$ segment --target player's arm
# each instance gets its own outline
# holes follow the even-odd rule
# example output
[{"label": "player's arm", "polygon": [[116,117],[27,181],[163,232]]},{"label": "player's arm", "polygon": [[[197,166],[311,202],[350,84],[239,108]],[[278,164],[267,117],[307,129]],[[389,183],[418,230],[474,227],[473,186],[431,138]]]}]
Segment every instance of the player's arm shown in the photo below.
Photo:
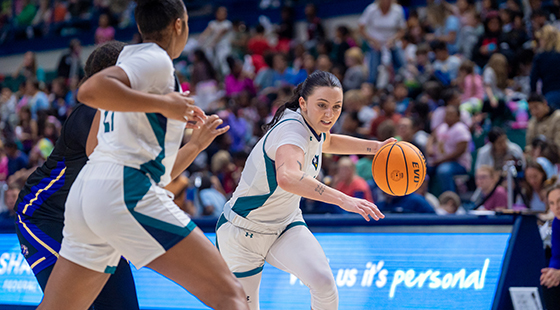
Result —
[{"label": "player's arm", "polygon": [[375,154],[383,145],[398,141],[394,138],[391,138],[384,141],[374,141],[352,137],[347,135],[331,134],[327,131],[325,140],[323,144],[323,153],[334,154],[348,155],[352,154],[371,155]]},{"label": "player's arm", "polygon": [[96,112],[91,125],[86,144],[86,156],[90,156],[93,152],[98,143],[97,137],[98,129],[99,131],[100,115],[100,110],[96,111]]},{"label": "player's arm", "polygon": [[166,95],[151,94],[132,89],[130,81],[125,71],[121,68],[117,66],[112,66],[101,71],[86,80],[83,85],[79,88],[77,97],[78,101],[95,108],[111,111],[124,112],[134,112],[159,113],[168,118],[184,121],[186,120],[199,122],[206,117],[203,111],[194,105],[194,100],[188,97],[184,94],[173,92]]},{"label": "player's arm", "polygon": [[276,168],[276,176],[278,184],[281,188],[291,193],[307,198],[337,205],[347,211],[357,213],[361,215],[369,221],[368,215],[377,220],[385,217],[374,204],[364,199],[353,198],[339,191],[329,187],[303,172],[304,154],[303,150],[299,147],[291,144],[286,144],[281,146],[277,149],[275,158]]},{"label": "player's arm", "polygon": [[229,125],[222,128],[216,128],[224,122],[216,115],[212,115],[206,119],[199,129],[194,129],[190,141],[180,148],[177,155],[176,160],[171,173],[171,178],[174,179],[190,166],[199,153],[208,147],[216,137],[228,131],[230,127]]}]

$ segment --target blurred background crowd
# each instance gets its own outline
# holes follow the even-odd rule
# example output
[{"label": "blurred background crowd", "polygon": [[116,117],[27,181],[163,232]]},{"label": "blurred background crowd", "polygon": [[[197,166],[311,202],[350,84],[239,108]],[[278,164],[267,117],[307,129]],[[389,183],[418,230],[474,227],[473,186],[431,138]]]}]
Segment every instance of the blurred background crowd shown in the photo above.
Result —
[{"label": "blurred background crowd", "polygon": [[[546,187],[556,182],[560,160],[560,76],[556,73],[560,65],[560,1],[522,0],[459,0],[455,3],[437,0],[418,3],[377,0],[373,3],[361,1],[360,12],[327,27],[322,17],[322,1],[235,1],[225,2],[185,1],[191,17],[204,16],[191,24],[191,36],[182,57],[174,63],[184,91],[189,91],[206,113],[217,113],[231,129],[202,153],[181,177],[168,186],[177,204],[192,216],[217,216],[235,188],[249,152],[264,133],[262,127],[291,95],[293,88],[315,70],[332,71],[344,84],[343,112],[332,131],[362,138],[384,140],[392,136],[415,145],[425,154],[429,174],[420,190],[408,196],[394,197],[386,195],[377,188],[371,172],[372,156],[324,156],[320,180],[344,193],[374,201],[385,213],[436,213],[441,215],[464,214],[472,210],[500,211],[508,206],[505,172],[512,174],[513,208],[543,212],[542,220],[552,219],[545,200]],[[84,47],[117,39],[138,43],[142,39],[136,31],[133,13],[135,2],[127,0],[17,0],[0,2],[0,51],[6,51],[62,38],[68,48],[59,55],[55,70],[45,71],[32,47],[26,52],[18,68],[1,76],[0,119],[0,147],[1,217],[9,221],[17,194],[29,174],[48,157],[60,132],[60,128],[76,103],[76,93],[83,71]],[[302,199],[301,206],[304,213],[343,213],[339,207]],[[240,13],[246,3],[256,3],[256,17],[249,21]]]}]

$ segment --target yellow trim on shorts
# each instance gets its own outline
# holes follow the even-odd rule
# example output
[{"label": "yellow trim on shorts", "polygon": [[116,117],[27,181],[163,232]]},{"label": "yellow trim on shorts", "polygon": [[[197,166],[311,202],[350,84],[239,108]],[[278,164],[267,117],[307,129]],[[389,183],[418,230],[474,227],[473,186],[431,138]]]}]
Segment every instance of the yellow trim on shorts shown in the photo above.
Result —
[{"label": "yellow trim on shorts", "polygon": [[19,222],[32,237],[40,244],[50,252],[58,258],[59,256],[59,254],[45,243],[41,240],[34,234],[33,233],[21,219],[20,215],[18,215]]},{"label": "yellow trim on shorts", "polygon": [[66,168],[66,167],[63,169],[62,169],[58,176],[53,180],[43,189],[39,189],[36,194],[34,198],[30,200],[28,204],[26,204],[22,212],[24,215],[26,212],[28,207],[32,205],[38,198],[38,197],[42,192],[47,190],[64,175]]},{"label": "yellow trim on shorts", "polygon": [[43,257],[39,259],[33,263],[30,267],[32,269],[37,265],[46,259],[47,258]]}]

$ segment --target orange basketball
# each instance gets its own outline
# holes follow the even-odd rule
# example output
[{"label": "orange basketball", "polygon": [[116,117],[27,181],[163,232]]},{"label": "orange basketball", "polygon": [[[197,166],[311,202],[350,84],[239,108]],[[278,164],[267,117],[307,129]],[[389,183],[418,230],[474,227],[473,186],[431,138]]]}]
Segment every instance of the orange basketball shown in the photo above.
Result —
[{"label": "orange basketball", "polygon": [[400,141],[383,146],[376,154],[373,160],[372,169],[373,176],[377,186],[387,194],[395,196],[402,196],[410,194],[417,190],[422,184],[425,178],[427,171],[425,158],[418,148],[408,142]]}]

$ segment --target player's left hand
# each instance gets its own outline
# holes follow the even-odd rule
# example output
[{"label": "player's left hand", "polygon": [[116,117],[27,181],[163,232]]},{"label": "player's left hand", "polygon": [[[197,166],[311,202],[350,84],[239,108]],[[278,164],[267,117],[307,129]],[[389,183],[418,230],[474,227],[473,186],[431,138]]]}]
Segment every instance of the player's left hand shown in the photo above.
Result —
[{"label": "player's left hand", "polygon": [[552,268],[544,268],[541,271],[542,275],[541,273],[540,281],[542,286],[546,286],[548,288],[554,287],[559,285],[560,283],[560,270]]},{"label": "player's left hand", "polygon": [[206,149],[212,142],[216,137],[228,131],[230,127],[229,125],[221,128],[216,128],[222,124],[223,124],[223,120],[219,118],[219,116],[214,114],[208,117],[198,129],[194,129],[189,143],[195,143],[200,150]]},{"label": "player's left hand", "polygon": [[377,153],[377,151],[387,144],[389,144],[397,142],[397,139],[392,137],[392,138],[387,139],[384,141],[378,141],[377,144],[378,145],[376,151],[375,149],[375,153]]}]

